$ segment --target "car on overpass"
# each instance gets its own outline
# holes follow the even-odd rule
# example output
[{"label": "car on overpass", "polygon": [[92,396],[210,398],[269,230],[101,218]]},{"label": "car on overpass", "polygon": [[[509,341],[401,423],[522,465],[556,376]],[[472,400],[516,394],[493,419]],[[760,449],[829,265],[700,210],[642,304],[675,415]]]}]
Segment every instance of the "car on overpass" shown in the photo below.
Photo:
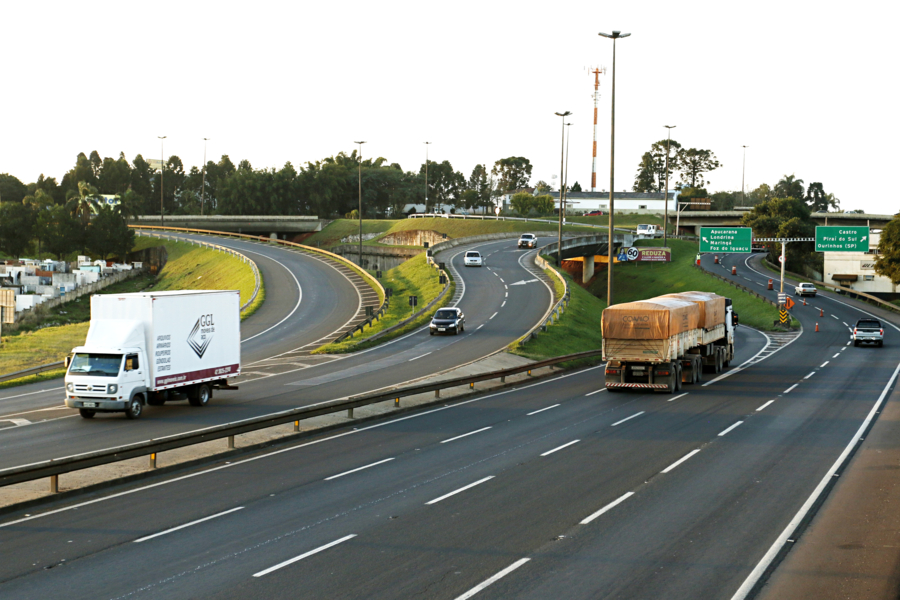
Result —
[{"label": "car on overpass", "polygon": [[461,309],[454,307],[450,308],[441,308],[435,314],[430,324],[430,335],[434,335],[437,333],[446,333],[451,331],[456,335],[464,331],[464,327],[465,317]]},{"label": "car on overpass", "polygon": [[813,284],[809,283],[799,283],[795,288],[795,295],[798,296],[806,296],[806,295],[815,297],[817,294],[817,290]]},{"label": "car on overpass", "polygon": [[483,266],[483,261],[482,257],[478,251],[466,251],[464,259],[464,265],[467,267],[471,266],[475,266],[479,267]]},{"label": "car on overpass", "polygon": [[526,248],[535,248],[537,241],[537,235],[530,233],[523,233],[518,240],[517,246],[519,249]]}]

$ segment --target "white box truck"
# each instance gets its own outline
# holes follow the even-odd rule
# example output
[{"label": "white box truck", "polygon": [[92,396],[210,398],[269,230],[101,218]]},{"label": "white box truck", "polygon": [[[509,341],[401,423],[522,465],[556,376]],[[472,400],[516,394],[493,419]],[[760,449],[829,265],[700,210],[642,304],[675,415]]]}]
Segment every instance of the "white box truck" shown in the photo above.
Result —
[{"label": "white box truck", "polygon": [[91,323],[84,345],[74,348],[67,360],[65,382],[67,407],[79,409],[82,418],[93,418],[97,412],[124,412],[129,419],[139,418],[146,404],[161,405],[178,394],[185,394],[193,406],[205,406],[211,398],[213,388],[234,389],[226,379],[240,374],[240,299],[238,291],[217,291],[199,290],[95,295],[91,297]]}]

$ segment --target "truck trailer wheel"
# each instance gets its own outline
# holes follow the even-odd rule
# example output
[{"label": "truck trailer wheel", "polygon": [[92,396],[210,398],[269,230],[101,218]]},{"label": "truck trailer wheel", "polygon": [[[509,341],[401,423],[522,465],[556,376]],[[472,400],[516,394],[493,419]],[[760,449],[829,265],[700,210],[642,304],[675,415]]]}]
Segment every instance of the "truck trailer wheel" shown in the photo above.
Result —
[{"label": "truck trailer wheel", "polygon": [[141,416],[143,408],[142,399],[139,395],[135,395],[129,402],[125,412],[126,417],[131,420],[139,418]]},{"label": "truck trailer wheel", "polygon": [[91,419],[95,417],[96,411],[88,409],[82,409],[84,408],[80,409],[79,410],[80,416],[86,419]]},{"label": "truck trailer wheel", "polygon": [[201,407],[207,405],[212,396],[212,389],[206,384],[199,384],[189,395],[189,401],[191,405]]}]

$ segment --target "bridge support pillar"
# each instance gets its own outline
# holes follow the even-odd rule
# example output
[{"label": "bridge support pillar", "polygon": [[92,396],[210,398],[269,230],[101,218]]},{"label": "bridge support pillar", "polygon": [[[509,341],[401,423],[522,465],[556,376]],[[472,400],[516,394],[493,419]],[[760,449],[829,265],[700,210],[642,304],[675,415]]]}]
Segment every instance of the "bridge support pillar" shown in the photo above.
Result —
[{"label": "bridge support pillar", "polygon": [[594,254],[589,256],[585,256],[583,262],[583,269],[582,282],[586,284],[590,281],[594,274],[595,268],[595,258]]}]

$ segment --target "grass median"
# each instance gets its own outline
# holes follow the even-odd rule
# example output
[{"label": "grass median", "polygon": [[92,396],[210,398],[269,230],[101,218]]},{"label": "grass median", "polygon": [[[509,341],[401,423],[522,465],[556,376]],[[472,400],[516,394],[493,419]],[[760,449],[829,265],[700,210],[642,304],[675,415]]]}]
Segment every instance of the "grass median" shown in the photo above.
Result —
[{"label": "grass median", "polygon": [[[409,305],[409,296],[417,296],[418,304],[415,310],[422,309],[438,296],[443,289],[438,280],[439,272],[427,263],[426,254],[422,253],[394,268],[384,272],[382,285],[393,290],[390,305],[384,316],[362,332],[357,332],[353,337],[338,343],[329,343],[313,351],[314,354],[330,354],[351,352],[364,349],[396,337],[421,326],[430,320],[435,311],[451,299],[453,294],[453,289],[448,290],[443,299],[428,311],[402,327],[374,341],[370,338],[412,316],[415,312]],[[451,286],[456,285],[451,280]]]}]

